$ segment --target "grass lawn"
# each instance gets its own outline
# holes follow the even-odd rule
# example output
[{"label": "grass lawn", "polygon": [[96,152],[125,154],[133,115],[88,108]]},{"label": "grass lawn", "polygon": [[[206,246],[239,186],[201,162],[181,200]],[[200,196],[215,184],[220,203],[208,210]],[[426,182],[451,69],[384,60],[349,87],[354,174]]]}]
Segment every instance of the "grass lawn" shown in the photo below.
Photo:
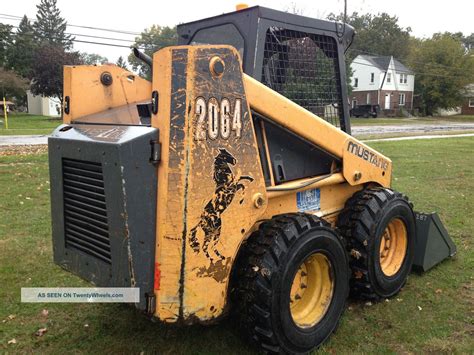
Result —
[{"label": "grass lawn", "polygon": [[[0,280],[0,352],[23,353],[100,353],[157,353],[164,354],[187,353],[197,354],[254,353],[254,349],[242,341],[231,322],[227,320],[216,326],[179,328],[151,322],[130,307],[118,304],[20,304],[20,287],[76,287],[89,286],[86,282],[64,271],[52,262],[48,172],[47,156],[42,154],[0,156]],[[438,211],[458,247],[458,255],[423,275],[412,274],[402,292],[396,297],[373,305],[351,301],[338,330],[318,352],[323,353],[410,353],[441,352],[470,353],[474,348],[473,295],[474,245],[474,137],[462,138],[371,143],[372,146],[392,158],[394,165],[394,188],[404,192],[411,198],[417,209],[424,211]],[[47,332],[41,337],[33,335],[39,328],[47,328]],[[14,338],[17,344],[6,344]]]},{"label": "grass lawn", "polygon": [[24,114],[10,114],[8,117],[8,122],[9,130],[5,129],[4,117],[0,115],[0,135],[45,135],[49,134],[58,126],[62,123],[61,117],[53,117]]},{"label": "grass lawn", "polygon": [[352,117],[350,120],[352,126],[381,125],[399,125],[422,124],[431,124],[454,123],[474,123],[474,115],[454,115],[456,116],[438,117],[424,117],[402,118],[356,118]]}]

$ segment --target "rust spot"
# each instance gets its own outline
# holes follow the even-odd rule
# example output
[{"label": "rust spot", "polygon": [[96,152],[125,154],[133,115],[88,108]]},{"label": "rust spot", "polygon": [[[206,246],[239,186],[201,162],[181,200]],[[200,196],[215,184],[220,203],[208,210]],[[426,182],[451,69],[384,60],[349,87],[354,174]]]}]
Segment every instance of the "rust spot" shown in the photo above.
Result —
[{"label": "rust spot", "polygon": [[154,290],[159,290],[160,288],[160,282],[161,276],[160,265],[157,261],[155,264],[154,281]]}]

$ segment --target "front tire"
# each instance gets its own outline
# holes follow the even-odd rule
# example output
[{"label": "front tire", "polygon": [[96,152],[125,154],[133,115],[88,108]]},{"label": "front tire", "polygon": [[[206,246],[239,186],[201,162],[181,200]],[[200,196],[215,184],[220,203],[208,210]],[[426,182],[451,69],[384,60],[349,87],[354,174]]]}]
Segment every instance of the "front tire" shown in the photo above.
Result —
[{"label": "front tire", "polygon": [[336,328],[344,309],[349,289],[349,273],[347,256],[339,236],[327,223],[312,215],[300,214],[279,215],[262,223],[257,231],[253,233],[242,247],[238,260],[235,282],[237,286],[236,299],[238,314],[243,329],[249,337],[267,351],[278,353],[307,353],[325,341]]},{"label": "front tire", "polygon": [[338,218],[338,228],[346,239],[350,255],[351,279],[351,294],[359,298],[378,300],[378,299],[391,297],[398,293],[405,284],[413,263],[416,231],[415,222],[415,217],[410,201],[403,195],[390,189],[377,187],[362,190],[356,193],[347,202],[345,208]]}]

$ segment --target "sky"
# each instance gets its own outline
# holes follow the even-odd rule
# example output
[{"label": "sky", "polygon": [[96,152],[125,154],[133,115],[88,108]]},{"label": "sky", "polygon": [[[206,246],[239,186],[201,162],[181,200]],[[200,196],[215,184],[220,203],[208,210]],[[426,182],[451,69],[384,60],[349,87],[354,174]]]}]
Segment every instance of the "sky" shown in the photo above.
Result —
[{"label": "sky", "polygon": [[[294,7],[303,12],[306,17],[324,18],[331,12],[338,13],[343,11],[344,0],[300,0],[284,1],[280,0],[242,1],[220,0],[216,1],[204,0],[195,1],[125,0],[58,0],[58,6],[63,17],[67,20],[68,24],[103,28],[138,33],[154,24],[165,26],[171,26],[234,11],[236,3],[244,2],[251,6],[259,5],[279,10],[287,10]],[[452,0],[448,2],[412,0],[348,0],[348,12],[373,13],[386,12],[399,18],[399,24],[403,27],[411,27],[413,36],[422,37],[430,37],[433,33],[447,31],[468,34],[474,32],[474,22],[472,18],[474,11],[474,1]],[[0,22],[17,25],[20,20],[6,20],[3,15],[9,15],[35,17],[37,0],[15,0],[0,9]],[[127,48],[119,48],[94,44],[74,43],[74,49],[91,53],[96,53],[108,58],[110,62],[115,62],[120,55],[126,58],[130,52]],[[69,33],[116,38],[133,41],[135,35],[94,30],[74,27],[67,27]],[[78,40],[100,41],[130,46],[133,42],[94,39],[76,36]]]}]

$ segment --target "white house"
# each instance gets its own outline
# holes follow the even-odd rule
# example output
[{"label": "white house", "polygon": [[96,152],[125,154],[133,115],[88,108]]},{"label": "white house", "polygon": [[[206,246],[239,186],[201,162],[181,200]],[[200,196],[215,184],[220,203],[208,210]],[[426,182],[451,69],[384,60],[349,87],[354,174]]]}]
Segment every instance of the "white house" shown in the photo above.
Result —
[{"label": "white house", "polygon": [[388,114],[393,113],[403,108],[409,111],[413,109],[413,96],[415,76],[413,72],[392,56],[380,56],[358,55],[351,64],[351,68],[353,72],[352,81],[353,90],[350,98],[352,107],[368,104],[377,105]]},{"label": "white house", "polygon": [[29,114],[49,116],[60,116],[61,112],[60,110],[61,104],[60,100],[58,98],[38,96],[32,95],[31,91],[27,91],[27,98],[28,112]]}]

